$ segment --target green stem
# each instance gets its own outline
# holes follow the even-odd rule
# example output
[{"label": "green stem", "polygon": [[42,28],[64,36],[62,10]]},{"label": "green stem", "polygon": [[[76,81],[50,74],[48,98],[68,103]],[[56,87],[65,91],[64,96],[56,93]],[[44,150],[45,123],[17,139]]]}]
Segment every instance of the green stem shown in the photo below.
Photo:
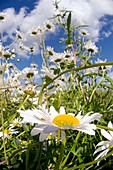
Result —
[{"label": "green stem", "polygon": [[42,84],[42,89],[40,91],[38,98],[38,106],[42,104],[43,93],[44,87],[45,89],[45,84]]},{"label": "green stem", "polygon": [[99,160],[96,160],[83,164],[76,166],[74,166],[70,168],[65,168],[62,170],[72,170],[84,168],[91,165],[95,164],[103,160],[104,159],[105,159],[113,154],[113,149],[112,151],[107,154],[107,155],[103,157],[98,159]]},{"label": "green stem", "polygon": [[95,125],[100,129],[103,129],[111,131],[113,131],[113,128],[108,127],[99,125]]},{"label": "green stem", "polygon": [[63,167],[67,161],[68,158],[71,152],[76,148],[77,142],[80,136],[80,132],[78,132],[78,133],[75,140],[73,145],[71,149],[64,160],[60,165],[60,167]]},{"label": "green stem", "polygon": [[12,156],[7,157],[7,159],[0,162],[0,165],[4,165],[5,164],[10,160],[17,154],[21,151],[28,149],[26,148],[21,148],[17,150],[10,155]]},{"label": "green stem", "polygon": [[33,169],[37,162],[38,162],[36,170],[37,169],[38,169],[39,166],[40,168],[40,160],[42,152],[43,142],[39,143],[38,147],[38,151],[37,152],[34,160],[32,166],[31,164],[30,169]]},{"label": "green stem", "polygon": [[5,159],[7,159],[6,150],[5,142],[4,133],[4,123],[3,110],[2,101],[3,101],[1,96],[1,112],[2,122],[2,126],[3,138],[3,142],[4,154]]},{"label": "green stem", "polygon": [[62,160],[64,153],[64,151],[66,143],[66,139],[67,138],[63,139],[60,150],[60,154],[57,162],[55,166],[54,170],[59,170],[60,164]]},{"label": "green stem", "polygon": [[100,81],[93,90],[89,100],[90,103],[91,101],[93,96],[96,90],[100,85],[104,79],[103,80],[103,76],[102,79]]},{"label": "green stem", "polygon": [[27,95],[23,102],[20,104],[19,109],[21,109],[30,96],[31,95]]},{"label": "green stem", "polygon": [[113,60],[112,62],[100,63],[98,63],[86,66],[74,68],[69,69],[62,72],[57,76],[53,79],[49,81],[49,82],[44,85],[44,89],[46,87],[55,80],[64,74],[68,72],[76,71],[77,72],[81,70],[88,69],[90,68],[102,66],[113,65]]}]

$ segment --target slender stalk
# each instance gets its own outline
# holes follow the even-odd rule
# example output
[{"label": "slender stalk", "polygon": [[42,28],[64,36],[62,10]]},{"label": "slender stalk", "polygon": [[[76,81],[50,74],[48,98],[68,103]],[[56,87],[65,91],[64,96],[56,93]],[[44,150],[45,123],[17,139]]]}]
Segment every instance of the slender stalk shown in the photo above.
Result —
[{"label": "slender stalk", "polygon": [[69,69],[68,69],[62,72],[57,76],[44,85],[44,89],[46,87],[53,82],[55,81],[53,80],[55,80],[64,74],[70,72],[74,71],[77,72],[81,70],[88,69],[90,68],[102,66],[113,65],[113,60],[112,62],[100,63],[98,63],[86,66],[81,67],[77,67],[75,68],[76,67]]},{"label": "slender stalk", "polygon": [[31,95],[27,95],[26,97],[19,107],[20,110],[29,98],[30,96]]},{"label": "slender stalk", "polygon": [[30,169],[33,169],[37,162],[38,162],[36,170],[38,169],[39,166],[40,168],[40,160],[42,152],[43,142],[40,142],[38,146],[38,150],[36,154],[35,158],[32,165],[31,164]]},{"label": "slender stalk", "polygon": [[59,170],[61,161],[62,161],[64,155],[64,151],[66,143],[66,137],[62,142],[61,144],[60,153],[58,160],[55,166],[54,170]]},{"label": "slender stalk", "polygon": [[1,114],[2,122],[2,126],[3,138],[3,142],[4,154],[5,159],[7,159],[6,150],[5,142],[4,133],[4,121],[3,110],[2,101],[3,101],[1,96]]},{"label": "slender stalk", "polygon": [[45,85],[46,84],[42,84],[42,89],[40,91],[38,98],[38,105],[41,105],[42,104],[43,92]]},{"label": "slender stalk", "polygon": [[71,152],[73,151],[73,148],[74,150],[77,144],[77,142],[80,136],[80,132],[78,132],[78,133],[75,140],[73,145],[71,149],[64,160],[63,161],[60,165],[60,167],[63,167],[67,161]]},{"label": "slender stalk", "polygon": [[108,130],[110,131],[113,131],[113,128],[108,127],[99,125],[95,125],[98,127],[96,128]]},{"label": "slender stalk", "polygon": [[70,168],[65,168],[61,170],[72,170],[84,168],[91,165],[95,164],[105,159],[113,154],[113,149],[112,151],[108,153],[108,154],[103,157],[98,159],[99,160],[96,160],[83,164],[76,166],[74,166]]}]

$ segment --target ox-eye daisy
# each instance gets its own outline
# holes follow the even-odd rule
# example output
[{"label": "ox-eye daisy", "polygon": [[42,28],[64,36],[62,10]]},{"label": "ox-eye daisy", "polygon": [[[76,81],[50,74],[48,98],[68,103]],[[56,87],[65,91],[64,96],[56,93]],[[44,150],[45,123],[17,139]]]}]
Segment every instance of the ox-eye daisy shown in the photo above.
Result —
[{"label": "ox-eye daisy", "polygon": [[1,130],[0,135],[0,137],[5,138],[9,138],[7,139],[11,138],[12,133],[13,134],[17,134],[19,132],[15,130],[17,129],[12,129],[10,126],[8,129],[4,129],[3,133]]},{"label": "ox-eye daisy", "polygon": [[[95,150],[94,154],[97,154],[99,151],[99,153],[95,159],[95,160],[99,160],[98,159],[105,156],[113,147],[113,131],[107,130],[109,131],[107,131],[103,129],[101,129],[101,132],[102,136],[106,138],[108,140],[106,141],[102,141],[97,144],[96,147],[99,147]],[[108,124],[109,129],[110,128],[113,128],[113,123],[112,125],[111,120]]]},{"label": "ox-eye daisy", "polygon": [[62,141],[65,137],[65,130],[68,129],[76,130],[84,132],[91,135],[95,135],[95,131],[96,127],[94,124],[90,124],[91,121],[98,120],[101,116],[101,114],[97,113],[93,113],[91,116],[90,113],[88,113],[84,116],[81,115],[81,111],[75,118],[74,114],[66,114],[65,111],[64,107],[61,106],[60,109],[59,114],[52,105],[50,108],[50,111],[49,111],[42,106],[38,111],[37,109],[31,110],[27,110],[25,111],[19,110],[20,114],[20,116],[24,118],[23,121],[24,122],[28,122],[34,124],[32,123],[37,123],[37,125],[32,129],[31,134],[33,136],[39,134],[40,134],[39,139],[39,141],[43,141],[47,138],[49,134],[52,134],[54,137],[58,130],[61,130],[61,139]]}]

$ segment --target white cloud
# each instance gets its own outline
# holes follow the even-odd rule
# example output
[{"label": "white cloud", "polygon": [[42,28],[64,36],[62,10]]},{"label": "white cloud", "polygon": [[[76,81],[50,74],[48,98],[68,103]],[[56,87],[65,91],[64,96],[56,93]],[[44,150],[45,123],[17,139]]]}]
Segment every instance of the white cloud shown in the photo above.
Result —
[{"label": "white cloud", "polygon": [[113,79],[113,71],[112,71],[106,75],[112,79]]},{"label": "white cloud", "polygon": [[103,31],[102,34],[105,35],[103,36],[107,38],[113,33],[110,31],[105,31],[107,32]]},{"label": "white cloud", "polygon": [[12,36],[12,33],[19,27],[22,22],[24,22],[25,12],[25,8],[21,8],[19,13],[17,14],[15,10],[13,9],[15,8],[8,8],[3,11],[7,14],[6,17],[6,21],[2,23],[0,23],[0,27],[2,31],[2,32],[6,32],[9,36]]},{"label": "white cloud", "polygon": [[[72,11],[73,21],[77,20],[77,23],[80,24],[88,24],[89,26],[89,32],[91,36],[91,37],[94,41],[98,41],[99,39],[100,32],[103,27],[103,26],[107,24],[107,21],[104,20],[104,18],[102,22],[102,17],[103,19],[105,15],[109,15],[113,16],[113,0],[66,0],[61,0],[59,5],[60,9],[65,8]],[[49,18],[50,17],[52,17],[55,11],[53,5],[53,0],[40,0],[35,6],[33,10],[29,13],[26,13],[26,12],[25,8],[21,8],[19,13],[17,14],[13,8],[9,8],[5,10],[4,10],[8,15],[8,17],[7,22],[2,23],[2,25],[0,25],[0,29],[1,27],[3,31],[7,32],[8,36],[10,36],[11,39],[12,37],[13,39],[12,34],[16,29],[20,28],[21,31],[25,34],[34,26],[40,25],[41,26],[43,22]],[[110,31],[109,29],[107,33],[110,33],[111,29]]]}]

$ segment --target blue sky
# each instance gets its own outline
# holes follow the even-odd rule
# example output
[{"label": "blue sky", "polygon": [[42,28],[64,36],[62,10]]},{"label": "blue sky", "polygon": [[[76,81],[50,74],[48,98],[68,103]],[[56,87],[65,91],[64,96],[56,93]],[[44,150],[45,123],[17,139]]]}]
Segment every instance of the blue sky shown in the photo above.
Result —
[{"label": "blue sky", "polygon": [[[101,57],[101,59],[107,59],[107,61],[112,61],[113,59],[113,0],[104,0],[100,1],[96,0],[61,0],[60,8],[65,8],[73,11],[73,22],[76,18],[77,19],[79,24],[88,24],[89,26],[89,32],[91,37],[90,38],[95,41],[98,46],[102,48]],[[52,0],[39,0],[41,1],[33,0],[0,0],[0,12],[5,11],[9,16],[10,22],[5,25],[0,25],[5,33],[6,31],[8,35],[11,39],[12,32],[18,28],[20,26],[21,31],[25,34],[27,30],[31,29],[33,25],[42,25],[43,22],[47,20],[47,18],[51,17],[54,13],[52,2]],[[53,44],[56,50],[60,49],[60,44],[58,44],[58,38],[57,36],[49,35],[48,38],[48,44],[51,45]],[[22,63],[20,67],[18,63],[17,65],[21,68],[30,65],[31,59],[23,59],[22,57],[23,65]],[[40,58],[35,57],[35,61],[40,64]],[[58,29],[57,31],[56,35],[57,33],[58,35]],[[61,37],[61,33],[59,36]]]},{"label": "blue sky", "polygon": [[18,13],[20,9],[20,8],[25,7],[27,7],[28,12],[29,11],[33,9],[36,2],[36,0],[0,0],[0,11],[1,11],[7,8],[12,8],[13,7]]}]

